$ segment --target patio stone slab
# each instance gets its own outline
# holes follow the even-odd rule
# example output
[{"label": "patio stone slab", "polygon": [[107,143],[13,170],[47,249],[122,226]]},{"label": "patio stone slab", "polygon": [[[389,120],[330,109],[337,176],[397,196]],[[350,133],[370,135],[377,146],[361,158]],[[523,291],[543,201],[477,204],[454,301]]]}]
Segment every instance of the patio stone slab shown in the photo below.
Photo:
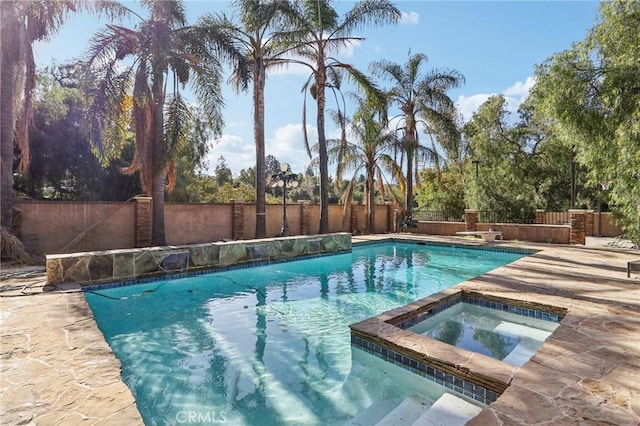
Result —
[{"label": "patio stone slab", "polygon": [[0,399],[0,423],[5,424],[100,424],[123,424],[132,425],[143,424],[133,396],[120,377],[121,367],[94,321],[82,293],[43,293],[26,297],[0,297],[0,307],[2,314],[2,330],[0,352],[0,388],[2,392]]}]

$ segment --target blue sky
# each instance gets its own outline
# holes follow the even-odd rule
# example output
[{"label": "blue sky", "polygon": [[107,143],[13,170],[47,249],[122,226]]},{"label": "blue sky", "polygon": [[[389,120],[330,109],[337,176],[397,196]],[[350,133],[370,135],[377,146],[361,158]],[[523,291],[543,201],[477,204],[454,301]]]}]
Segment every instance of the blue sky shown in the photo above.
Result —
[{"label": "blue sky", "polygon": [[[395,1],[404,18],[398,25],[364,30],[353,35],[366,37],[365,41],[340,53],[338,58],[365,71],[373,60],[386,59],[403,65],[406,61],[409,51],[425,53],[430,58],[425,69],[438,68],[456,69],[466,77],[466,84],[449,93],[466,119],[492,94],[504,94],[510,102],[510,108],[513,112],[526,97],[531,86],[534,67],[553,54],[571,47],[572,43],[583,40],[595,21],[599,3],[592,1],[455,1]],[[266,91],[266,153],[273,155],[280,161],[291,163],[293,172],[303,172],[310,160],[306,154],[301,130],[303,97],[301,87],[307,77],[306,69],[291,67],[268,76]],[[227,86],[225,92],[225,126],[222,138],[213,142],[208,156],[211,172],[222,155],[234,174],[255,164],[253,137],[251,97],[247,94],[237,95]],[[64,27],[50,42],[36,44],[36,61],[39,66],[49,65],[53,59],[61,64],[81,54],[95,31],[104,26],[105,21],[86,15],[77,15],[69,19]],[[186,8],[191,22],[204,13],[223,11],[231,13],[229,2],[186,0]],[[307,120],[311,137],[315,135],[315,109],[308,103]],[[339,12],[347,11],[354,3],[350,1],[338,1],[333,4]],[[329,126],[327,130],[328,136],[337,136],[337,130]],[[137,8],[135,3],[123,1],[130,7]]]}]

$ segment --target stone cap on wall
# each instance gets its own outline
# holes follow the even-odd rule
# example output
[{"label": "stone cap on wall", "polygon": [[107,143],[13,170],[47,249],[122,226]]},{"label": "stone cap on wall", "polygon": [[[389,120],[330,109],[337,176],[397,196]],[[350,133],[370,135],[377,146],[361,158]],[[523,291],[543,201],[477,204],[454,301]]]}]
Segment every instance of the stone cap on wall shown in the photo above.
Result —
[{"label": "stone cap on wall", "polygon": [[47,286],[66,283],[77,283],[83,286],[128,281],[146,278],[218,269],[238,265],[287,260],[309,256],[345,252],[351,250],[351,233],[342,233],[235,241],[227,241],[178,246],[169,246],[46,255]]}]

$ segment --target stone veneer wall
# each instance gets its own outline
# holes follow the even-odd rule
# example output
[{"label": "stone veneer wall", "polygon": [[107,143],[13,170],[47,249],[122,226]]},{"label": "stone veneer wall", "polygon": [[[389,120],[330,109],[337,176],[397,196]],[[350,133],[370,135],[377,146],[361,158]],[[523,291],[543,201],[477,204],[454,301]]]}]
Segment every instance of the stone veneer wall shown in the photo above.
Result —
[{"label": "stone veneer wall", "polygon": [[335,233],[322,235],[224,242],[219,242],[180,246],[171,246],[48,255],[46,259],[47,284],[78,283],[82,286],[113,282],[128,281],[137,279],[221,268],[236,265],[295,259],[299,257],[314,255],[337,253],[351,250],[351,233]]}]

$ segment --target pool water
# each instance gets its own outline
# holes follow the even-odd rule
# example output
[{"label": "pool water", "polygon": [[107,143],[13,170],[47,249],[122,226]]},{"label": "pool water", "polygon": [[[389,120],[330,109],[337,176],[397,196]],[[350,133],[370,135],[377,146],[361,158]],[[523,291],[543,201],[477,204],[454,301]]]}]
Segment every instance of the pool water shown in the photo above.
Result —
[{"label": "pool water", "polygon": [[101,330],[122,365],[122,377],[134,394],[138,408],[146,424],[153,425],[226,423],[231,424],[343,424],[376,402],[398,400],[414,394],[432,401],[445,389],[415,374],[397,375],[378,367],[371,368],[371,356],[351,347],[348,325],[439,291],[518,259],[525,254],[407,243],[386,243],[353,248],[353,252],[275,264],[87,292],[86,297]]},{"label": "pool water", "polygon": [[459,303],[407,329],[451,345],[489,356],[519,367],[529,360],[538,349],[560,324],[555,322],[538,319],[465,303]]}]

